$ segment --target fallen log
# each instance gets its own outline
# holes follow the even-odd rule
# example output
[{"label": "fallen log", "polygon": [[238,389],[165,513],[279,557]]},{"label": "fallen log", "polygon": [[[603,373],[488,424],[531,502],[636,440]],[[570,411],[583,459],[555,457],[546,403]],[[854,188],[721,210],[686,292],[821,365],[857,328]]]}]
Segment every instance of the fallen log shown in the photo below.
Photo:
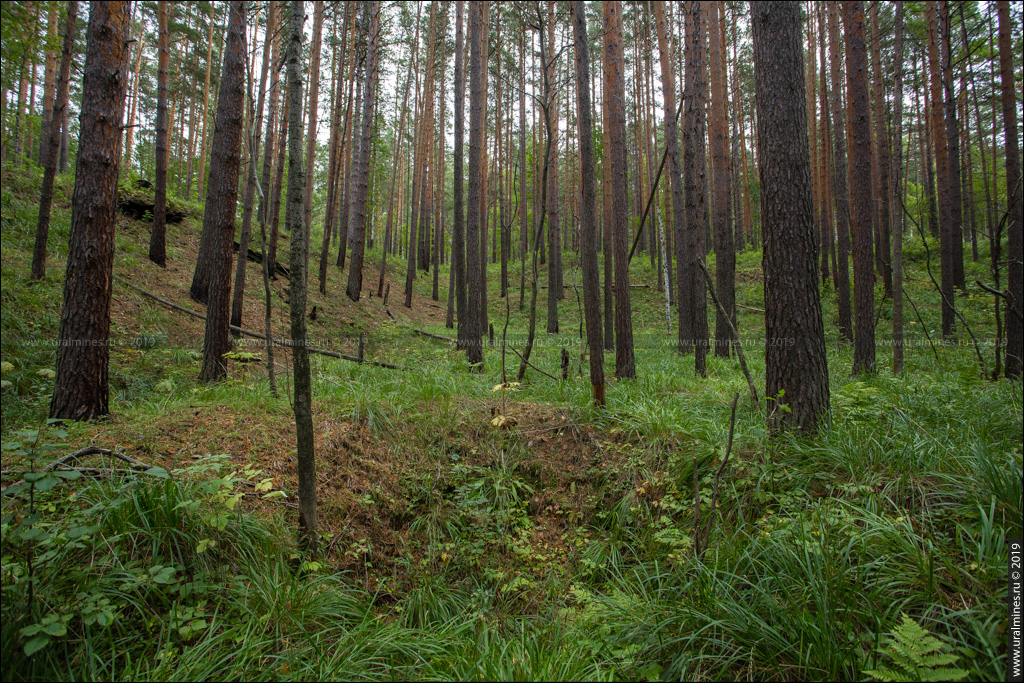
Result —
[{"label": "fallen log", "polygon": [[[129,288],[170,308],[201,320],[206,320],[206,316],[146,291],[116,275],[113,277]],[[311,346],[306,346],[309,352],[319,355],[392,369],[401,370],[405,368],[385,362],[361,359],[357,357]],[[236,326],[230,325],[230,329],[238,334],[267,341],[267,335]],[[284,347],[294,346],[290,340],[276,338],[272,340],[274,344]]]},{"label": "fallen log", "polygon": [[454,344],[458,343],[457,339],[436,334],[427,332],[422,330],[414,329],[415,333],[425,337]]},{"label": "fallen log", "polygon": [[[75,468],[67,467],[67,463],[73,460],[79,460],[90,455],[106,455],[128,463],[129,469],[136,472],[143,472],[151,468],[151,466],[119,452],[95,446],[88,446],[56,459],[36,472],[42,473],[52,471],[80,470],[85,472],[96,468]],[[24,478],[0,491],[0,497],[7,495],[9,490],[24,483]],[[13,476],[14,472],[4,471],[3,476]]]}]

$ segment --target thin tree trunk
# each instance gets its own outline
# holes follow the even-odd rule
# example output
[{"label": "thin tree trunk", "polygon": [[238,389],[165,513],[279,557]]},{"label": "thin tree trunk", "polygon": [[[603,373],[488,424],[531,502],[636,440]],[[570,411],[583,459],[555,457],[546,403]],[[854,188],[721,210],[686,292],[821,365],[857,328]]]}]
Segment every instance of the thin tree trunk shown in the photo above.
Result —
[{"label": "thin tree trunk", "polygon": [[[233,289],[231,316],[231,326],[242,327],[242,313],[245,290],[247,257],[251,233],[251,225],[257,180],[255,167],[259,154],[259,133],[262,129],[264,105],[272,45],[273,31],[270,27],[274,25],[276,20],[276,10],[274,4],[269,3],[267,13],[267,29],[264,42],[258,94],[253,115],[245,134],[249,142],[249,169],[246,174],[247,180],[243,200],[243,215]],[[250,102],[252,94],[250,89]]]},{"label": "thin tree trunk", "polygon": [[389,242],[392,238],[394,226],[395,197],[398,172],[400,167],[399,162],[403,154],[405,124],[408,107],[409,88],[412,78],[414,61],[418,50],[420,17],[422,5],[418,3],[417,8],[415,36],[411,47],[404,87],[398,125],[395,131],[393,144],[394,154],[391,177],[391,188],[389,194],[385,233],[385,244],[382,250],[382,261],[377,293],[378,297],[383,297],[384,281]]},{"label": "thin tree trunk", "polygon": [[305,272],[308,250],[308,244],[304,234],[304,201],[307,164],[303,163],[301,142],[302,134],[302,97],[301,54],[303,31],[303,0],[294,0],[291,4],[291,25],[286,54],[288,83],[289,119],[288,133],[289,165],[286,216],[286,224],[290,233],[290,314],[294,385],[293,410],[296,424],[299,513],[299,535],[301,543],[311,552],[315,552],[318,544],[315,460],[311,397],[312,388],[306,325],[307,280]]},{"label": "thin tree trunk", "polygon": [[303,214],[304,218],[303,229],[305,244],[305,269],[308,273],[312,211],[312,193],[315,179],[316,163],[315,163],[320,81],[320,63],[322,44],[322,31],[324,15],[324,0],[315,0],[314,5],[314,17],[309,72],[308,126],[306,136],[306,150],[305,154],[306,180],[304,191]]},{"label": "thin tree trunk", "polygon": [[375,0],[364,6],[364,11],[369,13],[365,69],[366,81],[360,135],[360,161],[356,168],[355,189],[353,204],[352,223],[349,231],[352,236],[352,254],[348,278],[347,295],[352,301],[360,301],[364,255],[364,246],[367,230],[367,215],[368,193],[371,155],[370,150],[376,100],[381,5],[379,0]]},{"label": "thin tree trunk", "polygon": [[832,118],[833,152],[833,186],[836,215],[837,249],[837,293],[840,335],[846,342],[854,341],[851,307],[851,291],[849,274],[850,234],[850,202],[847,177],[845,118],[841,95],[842,59],[840,49],[839,16],[839,3],[834,0],[829,3],[829,33],[831,97],[830,106]]},{"label": "thin tree trunk", "polygon": [[1001,0],[997,4],[999,23],[999,57],[1001,77],[1001,98],[1004,126],[1007,203],[1008,250],[1009,254],[1007,314],[1007,337],[1005,377],[1016,378],[1021,376],[1024,353],[1024,329],[1021,316],[1024,305],[1024,293],[1021,288],[1024,283],[1024,253],[1022,235],[1021,202],[1022,198],[1019,146],[1016,113],[1016,94],[1013,65],[1014,57],[1010,10],[1008,2]]},{"label": "thin tree trunk", "polygon": [[722,2],[715,2],[710,13],[710,39],[712,99],[712,140],[714,175],[715,219],[716,290],[721,306],[716,308],[715,355],[729,358],[732,339],[732,329],[735,325],[735,251],[730,223],[730,215],[732,203],[727,130],[728,109],[724,46],[720,19],[716,16],[718,11],[725,12]]},{"label": "thin tree trunk", "polygon": [[605,74],[608,98],[605,105],[609,109],[608,124],[610,131],[611,165],[612,232],[614,239],[615,291],[616,375],[621,378],[634,378],[636,374],[633,344],[628,257],[629,227],[627,217],[627,171],[625,93],[625,77],[624,73],[622,4],[617,0],[604,0],[603,5],[605,63],[607,67]]},{"label": "thin tree trunk", "polygon": [[[202,127],[200,138],[199,170],[197,191],[199,200],[203,201],[206,178],[205,170],[206,166],[207,132],[210,83],[214,37],[214,3],[210,2],[209,7],[209,27],[207,39],[208,47],[206,62],[206,71],[203,95],[202,118]],[[270,265],[270,273],[274,274],[274,264],[272,259]]]},{"label": "thin tree trunk", "polygon": [[[952,176],[943,98],[939,49],[939,25],[938,12],[935,0],[929,0],[926,4],[928,27],[928,59],[931,78],[931,119],[938,171],[938,194],[940,216],[939,225],[942,311],[942,335],[949,340],[955,336],[955,301],[956,269],[954,263],[954,249],[958,248],[961,242],[959,223],[955,214],[959,212],[959,200],[954,201]],[[958,183],[955,189],[959,195]]]},{"label": "thin tree trunk", "polygon": [[575,43],[577,106],[579,133],[581,196],[580,214],[581,248],[580,256],[583,274],[583,292],[592,397],[596,405],[603,407],[605,403],[605,389],[601,321],[601,306],[598,270],[596,225],[596,202],[592,114],[590,87],[589,44],[584,1],[576,0],[571,4]]},{"label": "thin tree trunk", "polygon": [[39,165],[45,165],[46,150],[50,139],[50,129],[53,112],[57,63],[57,58],[55,46],[58,32],[58,7],[56,3],[50,3],[47,9],[47,34],[45,52],[45,59],[44,82],[40,136],[40,144],[38,153]]},{"label": "thin tree trunk", "polygon": [[464,102],[465,80],[464,47],[463,27],[464,5],[463,0],[456,0],[455,60],[454,129],[453,190],[452,265],[456,298],[457,335],[459,348],[465,348],[468,337],[468,306],[466,258],[467,246],[467,236],[464,218],[463,186],[464,182]]},{"label": "thin tree trunk", "polygon": [[270,217],[271,231],[268,252],[271,277],[276,277],[277,250],[279,233],[280,209],[283,185],[283,175],[285,163],[285,153],[287,145],[287,128],[290,112],[290,101],[286,95],[286,87],[280,87],[283,102],[277,143],[278,149],[277,160],[275,164],[275,178],[270,200]]},{"label": "thin tree trunk", "polygon": [[166,204],[168,153],[167,90],[168,80],[169,52],[168,9],[166,0],[159,0],[157,9],[158,25],[158,73],[155,160],[155,197],[149,249],[149,257],[152,262],[162,267],[166,267]]},{"label": "thin tree trunk", "polygon": [[946,139],[948,155],[947,181],[950,185],[949,190],[950,211],[952,218],[951,230],[948,238],[954,286],[966,292],[966,285],[963,260],[963,243],[964,239],[959,138],[957,115],[957,104],[952,68],[951,32],[948,0],[942,0],[939,4],[939,16],[941,75]]},{"label": "thin tree trunk", "polygon": [[[694,349],[696,373],[703,377],[706,373],[706,344],[708,340],[705,287],[695,262],[705,254],[704,237],[707,229],[705,133],[704,32],[700,2],[691,2],[687,14],[686,65],[684,147],[684,170],[686,194],[686,211],[687,225],[685,231],[687,243],[685,282],[681,292],[690,298],[690,321],[686,328],[680,323],[680,349]],[[688,331],[690,336],[682,336]]]},{"label": "thin tree trunk", "polygon": [[[483,367],[481,307],[485,300],[483,296],[480,264],[481,212],[481,168],[483,143],[484,107],[482,84],[482,71],[485,67],[486,55],[481,54],[483,46],[481,36],[484,29],[481,15],[483,3],[471,2],[469,8],[470,77],[470,119],[467,209],[466,234],[467,264],[467,302],[466,331],[464,345],[471,368],[482,372]],[[414,248],[410,241],[410,249]]]},{"label": "thin tree trunk", "polygon": [[885,80],[881,65],[882,31],[879,19],[879,2],[872,2],[870,10],[871,44],[870,48],[872,61],[873,93],[874,154],[875,158],[874,173],[876,189],[874,205],[876,226],[875,270],[882,278],[885,296],[891,296],[893,291],[891,267],[891,238],[889,226],[890,168],[890,148],[886,120],[885,93]]},{"label": "thin tree trunk", "polygon": [[854,310],[855,320],[853,373],[873,373],[875,368],[874,309],[874,273],[872,259],[872,161],[868,87],[867,52],[864,30],[865,21],[863,2],[844,0],[843,5],[846,50],[848,115],[850,128],[849,147],[851,187],[850,191],[851,221],[853,228],[854,258]]},{"label": "thin tree trunk", "polygon": [[[342,38],[341,45],[335,44],[332,62],[332,85],[330,91],[333,95],[333,104],[331,110],[328,171],[325,214],[319,264],[319,290],[322,295],[326,295],[327,270],[332,236],[338,230],[336,225],[337,201],[337,187],[340,173],[339,166],[341,124],[344,86],[342,75],[347,57],[346,48],[346,40],[348,33],[349,10],[352,6],[346,4],[343,27],[341,32]],[[337,19],[335,15],[333,33],[337,34]]]},{"label": "thin tree trunk", "polygon": [[45,276],[46,252],[54,186],[60,141],[60,128],[57,124],[65,114],[68,108],[68,93],[74,38],[74,31],[78,5],[76,0],[68,1],[62,52],[52,113],[53,122],[48,131],[47,145],[43,159],[44,173],[40,196],[40,206],[38,215],[31,273],[32,280],[42,280]]},{"label": "thin tree trunk", "polygon": [[892,268],[893,290],[893,374],[897,376],[903,373],[903,248],[901,174],[903,143],[902,118],[903,112],[903,69],[904,47],[904,2],[896,1],[894,34],[895,40],[893,65],[894,69],[893,130],[893,153],[891,161],[892,183],[890,187],[891,194],[889,201],[889,223],[893,240]]}]

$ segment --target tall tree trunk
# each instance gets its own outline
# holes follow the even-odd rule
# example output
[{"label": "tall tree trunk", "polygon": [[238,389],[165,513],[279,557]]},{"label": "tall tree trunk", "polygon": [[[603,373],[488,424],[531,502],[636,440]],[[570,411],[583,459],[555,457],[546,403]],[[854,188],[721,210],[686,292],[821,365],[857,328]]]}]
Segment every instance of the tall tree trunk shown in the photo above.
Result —
[{"label": "tall tree trunk", "polygon": [[[822,284],[827,285],[830,281],[834,289],[836,288],[836,251],[833,224],[832,201],[834,192],[832,184],[833,179],[830,172],[832,162],[828,80],[826,65],[827,61],[826,55],[827,41],[826,36],[825,3],[818,3],[817,9],[819,54],[821,67],[819,73],[820,106],[819,137],[818,141],[821,185],[823,194],[820,211],[821,249],[820,259]],[[831,275],[829,268],[829,258],[830,254],[832,262]]]},{"label": "tall tree trunk", "polygon": [[829,410],[829,382],[822,315],[816,273],[818,242],[814,226],[802,56],[800,3],[794,2],[752,3],[752,22],[764,255],[766,346],[766,395],[780,400],[789,408],[774,415],[784,423],[801,431],[814,431]]},{"label": "tall tree trunk", "polygon": [[[354,6],[345,5],[340,45],[335,43],[332,65],[332,83],[333,103],[331,114],[326,202],[319,266],[319,290],[322,295],[326,295],[326,285],[331,241],[333,234],[339,232],[336,222],[337,206],[337,189],[340,173],[339,159],[341,150],[340,140],[344,85],[343,72],[348,55],[346,51],[350,10]],[[335,16],[334,34],[337,34],[337,20]]]},{"label": "tall tree trunk", "polygon": [[132,164],[134,134],[139,95],[142,70],[141,71],[145,31],[145,25],[140,22],[140,28],[136,56],[135,68],[133,80],[130,111],[126,126],[126,131],[124,157],[126,166],[129,170]]},{"label": "tall tree trunk", "polygon": [[851,308],[851,291],[849,274],[850,234],[850,201],[847,174],[847,147],[845,131],[846,119],[841,97],[842,59],[840,50],[839,13],[839,2],[833,0],[829,4],[830,98],[832,120],[833,152],[833,188],[836,216],[837,248],[837,292],[840,336],[847,342],[854,342]]},{"label": "tall tree trunk", "polygon": [[278,138],[278,153],[275,165],[275,180],[271,191],[270,208],[270,217],[271,231],[268,250],[268,259],[269,271],[272,278],[276,278],[277,250],[279,233],[280,211],[285,161],[285,153],[287,145],[287,128],[290,112],[290,102],[286,94],[287,87],[280,87],[283,103]]},{"label": "tall tree trunk", "polygon": [[38,155],[40,165],[45,165],[46,150],[50,139],[50,128],[53,111],[57,62],[55,46],[58,32],[58,7],[56,3],[50,3],[47,9],[47,34],[45,52],[44,84],[40,136],[40,145]]},{"label": "tall tree trunk", "polygon": [[874,128],[875,174],[877,189],[875,195],[877,199],[873,202],[875,211],[875,221],[878,227],[875,254],[876,270],[882,277],[885,296],[892,296],[891,247],[891,238],[889,222],[890,176],[890,149],[886,118],[885,93],[885,78],[882,68],[881,58],[882,46],[882,29],[879,18],[879,2],[872,2],[870,11],[871,45],[874,105],[873,118]]},{"label": "tall tree trunk", "polygon": [[[613,281],[614,277],[614,252],[612,246],[612,187],[611,164],[611,150],[608,103],[610,99],[608,75],[610,67],[608,53],[602,41],[602,149],[603,153],[602,166],[603,181],[602,186],[602,251],[603,257],[604,349],[610,351],[615,349],[615,330]],[[607,30],[604,26],[602,17],[602,29]]]},{"label": "tall tree trunk", "polygon": [[536,329],[536,313],[539,284],[539,254],[542,247],[544,227],[548,213],[544,208],[547,204],[548,180],[552,158],[551,152],[555,134],[553,130],[552,105],[554,100],[552,78],[552,74],[545,66],[547,51],[543,18],[540,2],[534,4],[536,15],[536,25],[542,62],[542,67],[538,75],[543,83],[542,95],[539,102],[542,112],[545,134],[545,148],[542,157],[536,157],[542,166],[537,184],[539,195],[535,210],[536,229],[534,230],[533,247],[531,258],[531,294],[528,315],[528,326],[527,337],[517,374],[517,381],[522,382],[526,374],[535,339]]},{"label": "tall tree trunk", "polygon": [[[547,200],[549,257],[548,262],[547,315],[547,332],[550,334],[559,332],[557,303],[561,296],[561,229],[559,211],[558,137],[559,132],[558,119],[558,97],[554,93],[550,105],[554,120],[552,128],[554,135],[552,140],[549,165]],[[554,46],[555,32],[555,2],[549,0],[547,16],[547,52],[544,56],[545,67],[548,71],[547,78],[554,83],[556,78],[556,51]]]},{"label": "tall tree trunk", "polygon": [[843,5],[846,50],[848,118],[850,127],[849,148],[851,187],[850,193],[851,221],[853,228],[854,262],[854,307],[855,323],[853,372],[858,373],[873,373],[875,368],[874,309],[874,275],[872,253],[872,163],[866,39],[864,31],[865,20],[863,2],[844,0]]},{"label": "tall tree trunk", "polygon": [[286,53],[289,111],[288,143],[289,153],[289,165],[286,213],[286,224],[290,233],[290,322],[295,396],[293,406],[296,426],[299,511],[299,535],[301,543],[311,552],[315,552],[318,544],[315,462],[311,399],[312,389],[306,323],[307,280],[305,272],[308,250],[308,243],[304,234],[304,200],[307,169],[312,166],[302,163],[302,96],[301,53],[303,33],[304,0],[294,0],[291,4],[291,25]]},{"label": "tall tree trunk", "polygon": [[942,0],[939,5],[940,54],[946,141],[948,153],[948,177],[952,217],[953,222],[949,239],[952,270],[955,286],[966,292],[963,258],[963,245],[964,237],[959,138],[959,129],[957,119],[957,102],[952,67],[951,30],[948,0]]},{"label": "tall tree trunk", "polygon": [[[229,23],[224,55],[211,152],[209,185],[203,223],[203,238],[208,236],[205,251],[201,243],[200,259],[207,252],[207,287],[203,293],[208,297],[207,314],[203,346],[203,364],[199,380],[206,382],[221,381],[226,375],[226,360],[223,355],[230,351],[229,318],[231,286],[232,245],[234,237],[244,113],[246,54],[246,1],[231,1]],[[192,296],[196,297],[194,277]]]},{"label": "tall tree trunk", "polygon": [[[244,131],[249,142],[249,169],[246,174],[247,180],[243,200],[243,216],[239,242],[240,246],[236,263],[231,312],[231,326],[242,327],[242,310],[245,290],[247,257],[251,233],[251,226],[256,187],[255,165],[259,156],[259,133],[262,129],[263,113],[274,30],[270,28],[276,24],[276,6],[269,2],[267,12],[267,28],[264,41],[258,94],[252,121],[248,122],[249,130]],[[252,96],[250,88],[250,102]]]},{"label": "tall tree trunk", "polygon": [[[120,123],[122,119],[128,79],[128,32],[131,14],[128,2],[92,2],[90,12],[80,118],[81,124],[72,206],[71,226],[56,365],[55,385],[49,411],[50,418],[88,420],[108,414],[109,333],[121,135]],[[69,6],[68,33],[73,36],[75,8]]]},{"label": "tall tree trunk", "polygon": [[487,139],[487,121],[489,41],[489,23],[490,3],[484,2],[480,7],[481,35],[481,67],[480,82],[482,114],[480,153],[481,157],[480,176],[481,187],[479,196],[480,206],[480,225],[479,260],[477,264],[480,270],[479,288],[480,292],[480,307],[479,330],[482,337],[488,326],[487,258],[486,253],[488,228],[486,211],[489,168],[486,149]]},{"label": "tall tree trunk", "polygon": [[[928,27],[928,57],[931,86],[931,119],[938,171],[938,196],[940,217],[939,222],[942,310],[942,333],[944,338],[953,338],[955,334],[955,297],[956,274],[954,250],[959,248],[962,253],[959,221],[956,215],[959,211],[959,198],[954,203],[954,191],[944,109],[939,48],[938,13],[935,0],[929,0],[926,4]],[[954,189],[959,196],[958,183]]]},{"label": "tall tree trunk", "polygon": [[[214,39],[214,26],[215,22],[214,15],[215,7],[212,1],[209,5],[209,26],[207,40],[208,49],[207,51],[205,81],[203,94],[202,117],[202,127],[200,135],[200,148],[198,181],[197,192],[199,200],[203,201],[206,176],[207,125],[209,119],[208,112],[212,58]],[[270,274],[274,276],[274,264],[270,262]]]},{"label": "tall tree trunk", "polygon": [[481,35],[484,29],[481,16],[483,3],[471,2],[469,8],[470,77],[470,119],[467,209],[466,232],[467,267],[467,302],[468,306],[464,344],[471,367],[482,371],[483,367],[481,310],[483,301],[480,260],[482,256],[480,249],[481,227],[481,171],[484,118],[484,93],[482,89],[482,74],[486,61],[486,55],[481,54],[483,45]]},{"label": "tall tree trunk", "polygon": [[[525,73],[526,31],[524,27],[520,25],[519,58],[519,126],[519,215],[520,237],[520,295],[519,310],[523,309],[525,294],[525,267],[528,248],[529,219],[528,210],[528,190],[526,156],[526,102]],[[520,13],[520,24],[524,15]]]},{"label": "tall tree trunk", "polygon": [[[689,324],[680,323],[680,349],[692,348],[695,356],[695,372],[702,377],[706,372],[706,346],[708,337],[705,288],[697,263],[705,254],[704,236],[707,230],[706,183],[705,122],[704,33],[700,2],[691,2],[687,11],[686,66],[684,138],[684,170],[686,194],[686,214],[687,224],[684,237],[687,241],[686,268],[681,276],[686,278],[680,292],[690,298],[689,310],[690,316]],[[688,331],[689,337],[683,336]]]},{"label": "tall tree trunk", "polygon": [[579,133],[581,196],[580,214],[581,248],[580,258],[582,267],[584,308],[592,395],[595,404],[603,407],[605,403],[605,391],[601,318],[601,305],[598,269],[596,223],[596,197],[593,140],[592,108],[590,90],[589,44],[587,28],[585,3],[580,0],[576,0],[571,4],[575,43],[577,106]]},{"label": "tall tree trunk", "polygon": [[68,109],[68,93],[73,46],[75,36],[74,31],[78,5],[77,0],[69,0],[67,8],[62,53],[52,111],[52,123],[48,130],[45,153],[42,157],[44,173],[40,196],[40,201],[31,273],[32,280],[40,280],[45,277],[46,251],[55,177],[60,143],[60,127],[58,123]]},{"label": "tall tree trunk", "polygon": [[1021,376],[1024,353],[1024,332],[1021,315],[1024,310],[1024,292],[1022,292],[1024,255],[1022,235],[1021,203],[1022,198],[1020,162],[1016,112],[1016,94],[1013,65],[1014,57],[1010,10],[1008,2],[1001,0],[997,4],[999,23],[999,58],[1001,77],[1001,98],[1004,127],[1007,204],[1008,250],[1009,251],[1007,337],[1005,377],[1016,378]]},{"label": "tall tree trunk", "polygon": [[155,197],[149,249],[149,257],[152,262],[162,267],[166,266],[166,207],[168,148],[167,94],[169,53],[168,8],[166,0],[159,0],[157,9],[158,25],[158,73],[155,160]]},{"label": "tall tree trunk", "polygon": [[718,11],[725,12],[723,3],[717,2],[712,5],[710,28],[710,38],[712,101],[712,147],[713,151],[715,211],[714,226],[716,264],[716,290],[721,305],[716,312],[715,355],[728,358],[733,340],[731,330],[735,324],[735,251],[730,223],[730,216],[732,203],[727,128],[728,110],[724,46],[720,20],[716,15]]},{"label": "tall tree trunk", "polygon": [[[356,96],[353,104],[351,83],[347,99],[343,139],[343,155],[346,159],[343,165],[345,171],[344,182],[344,189],[341,195],[341,206],[339,214],[339,246],[336,266],[340,269],[344,268],[349,239],[348,229],[350,225],[351,191],[354,167],[358,159],[358,138],[355,132],[360,126],[360,117],[362,109],[362,93],[363,81],[360,77],[365,60],[361,53],[357,58],[358,65],[352,72],[352,82],[356,82]],[[360,54],[365,48],[360,44],[365,38],[362,34],[362,27],[357,27],[358,42],[355,48]],[[354,110],[354,120],[351,116]]]},{"label": "tall tree trunk", "polygon": [[409,88],[413,73],[413,63],[418,50],[420,15],[422,5],[418,3],[417,8],[415,36],[411,48],[407,68],[398,125],[395,131],[393,146],[394,151],[385,231],[385,243],[382,252],[382,261],[377,293],[378,297],[383,297],[384,281],[389,243],[393,239],[396,190],[400,187],[398,180],[400,164],[403,155],[405,123],[407,117]]},{"label": "tall tree trunk", "polygon": [[367,211],[371,153],[370,151],[374,117],[378,73],[378,58],[380,35],[380,21],[381,3],[377,0],[372,0],[363,10],[369,13],[365,70],[366,82],[360,131],[354,132],[360,135],[360,160],[356,169],[352,222],[349,231],[352,236],[352,254],[348,278],[347,295],[352,301],[359,301],[361,292],[364,255],[364,245],[367,229]]},{"label": "tall tree trunk", "polygon": [[615,298],[616,375],[621,378],[634,378],[636,374],[634,357],[629,278],[628,244],[630,235],[627,217],[627,165],[626,142],[625,87],[623,45],[624,37],[622,15],[622,4],[617,0],[604,0],[603,5],[604,53],[605,53],[608,120],[610,140],[612,224],[611,228],[614,240]]},{"label": "tall tree trunk", "polygon": [[686,236],[684,185],[680,144],[676,114],[676,92],[675,75],[671,57],[672,47],[669,39],[672,34],[667,21],[664,1],[654,2],[662,79],[664,110],[664,137],[667,150],[672,199],[672,231],[677,268],[676,301],[679,312],[680,328],[679,335],[681,352],[688,353],[691,347],[681,341],[692,337],[692,298],[689,294],[689,275],[688,243]]},{"label": "tall tree trunk", "polygon": [[[280,83],[280,38],[272,40],[271,57],[271,79],[269,101],[260,185],[262,191],[258,211],[258,220],[264,232],[270,221],[272,199],[271,182],[277,144],[278,106],[282,89]],[[269,277],[274,277],[276,265],[271,263],[269,257],[269,244],[265,234],[261,233],[263,255],[267,263],[267,272]],[[276,7],[272,12],[274,21],[270,30],[276,34],[284,28],[283,14],[279,14]]]},{"label": "tall tree trunk", "polygon": [[891,179],[889,203],[889,224],[892,235],[893,337],[893,374],[899,376],[903,371],[903,249],[901,169],[902,165],[903,137],[902,121],[903,109],[904,8],[904,3],[900,0],[895,3],[895,23],[894,32],[895,40],[893,64],[894,69],[893,128],[893,138],[894,143],[891,161]]},{"label": "tall tree trunk", "polygon": [[305,156],[306,174],[306,183],[304,187],[304,218],[303,229],[305,244],[305,270],[308,272],[312,210],[312,193],[315,179],[316,165],[315,161],[317,133],[319,91],[320,87],[320,61],[322,45],[322,31],[324,15],[324,0],[314,0],[314,17],[309,72],[308,126],[306,136],[306,152]]},{"label": "tall tree trunk", "polygon": [[456,0],[456,16],[454,118],[453,199],[452,264],[456,294],[457,337],[459,348],[465,348],[468,337],[468,305],[466,258],[467,237],[464,216],[463,188],[464,180],[464,102],[465,80],[464,47],[463,27],[464,5],[463,0]]}]

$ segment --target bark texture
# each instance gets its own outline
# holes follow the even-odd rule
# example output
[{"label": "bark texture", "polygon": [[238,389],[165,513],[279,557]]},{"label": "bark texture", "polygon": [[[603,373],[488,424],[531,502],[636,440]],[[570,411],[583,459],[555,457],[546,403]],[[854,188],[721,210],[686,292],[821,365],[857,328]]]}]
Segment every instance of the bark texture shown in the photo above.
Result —
[{"label": "bark texture", "polygon": [[[87,420],[108,414],[109,331],[119,166],[122,139],[120,126],[129,76],[127,39],[131,12],[128,2],[92,2],[90,11],[80,119],[81,125],[72,204],[72,217],[57,355],[55,385],[49,413],[51,418]],[[69,24],[74,25],[74,15],[69,15]]]},{"label": "bark texture", "polygon": [[752,19],[764,257],[766,343],[766,395],[788,405],[789,411],[775,411],[775,418],[802,431],[814,431],[829,408],[829,386],[824,334],[817,278],[818,239],[815,233],[805,97],[799,2],[761,2],[752,4]]}]

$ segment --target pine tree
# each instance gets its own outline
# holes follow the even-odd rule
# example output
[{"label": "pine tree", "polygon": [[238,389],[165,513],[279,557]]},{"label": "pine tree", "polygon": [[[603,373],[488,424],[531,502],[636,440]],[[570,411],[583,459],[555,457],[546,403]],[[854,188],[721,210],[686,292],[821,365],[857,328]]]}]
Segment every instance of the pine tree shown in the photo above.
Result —
[{"label": "pine tree", "polygon": [[[128,33],[131,13],[128,2],[91,2],[82,88],[81,129],[76,166],[69,245],[57,354],[55,384],[49,412],[51,419],[89,420],[109,413],[108,390],[110,316],[121,136],[120,126],[128,82]],[[69,34],[74,26],[75,10],[69,7],[68,20]]]},{"label": "pine tree", "polygon": [[814,226],[801,29],[800,2],[761,2],[752,5],[752,19],[763,240],[764,250],[766,361],[766,395],[784,403],[788,409],[774,413],[787,425],[805,431],[814,431],[829,409],[829,385],[823,324],[816,273],[818,241]]}]

